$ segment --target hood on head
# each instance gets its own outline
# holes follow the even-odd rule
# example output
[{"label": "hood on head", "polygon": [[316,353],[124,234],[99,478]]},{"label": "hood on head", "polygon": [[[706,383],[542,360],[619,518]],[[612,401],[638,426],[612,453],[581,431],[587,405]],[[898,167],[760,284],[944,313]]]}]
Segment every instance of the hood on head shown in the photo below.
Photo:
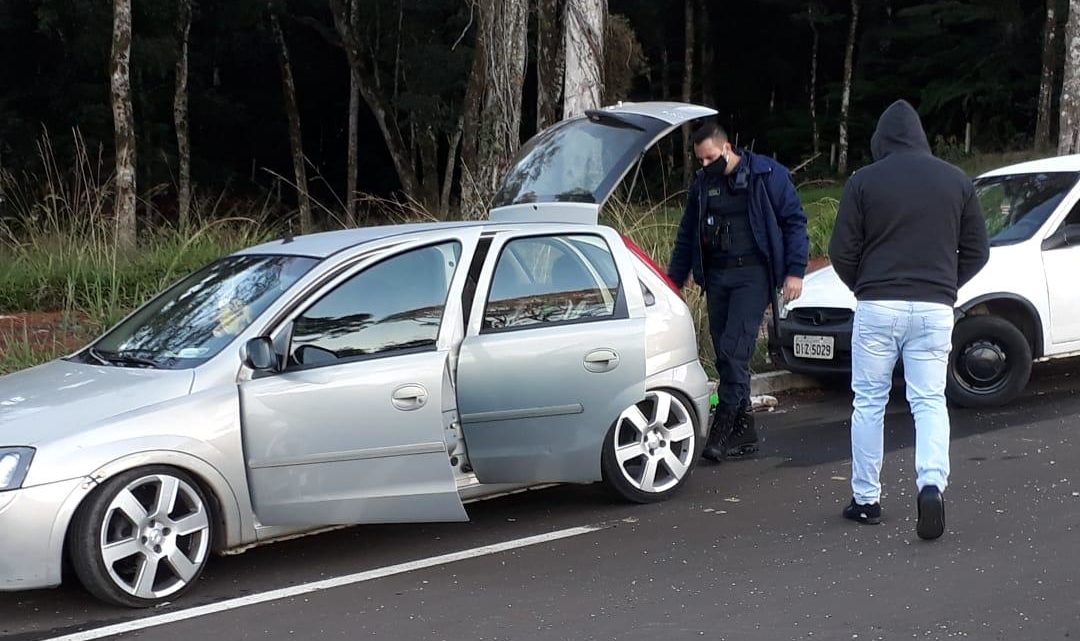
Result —
[{"label": "hood on head", "polygon": [[911,104],[904,100],[898,100],[888,107],[880,117],[871,141],[872,160],[877,161],[893,153],[907,151],[932,152],[918,114]]}]

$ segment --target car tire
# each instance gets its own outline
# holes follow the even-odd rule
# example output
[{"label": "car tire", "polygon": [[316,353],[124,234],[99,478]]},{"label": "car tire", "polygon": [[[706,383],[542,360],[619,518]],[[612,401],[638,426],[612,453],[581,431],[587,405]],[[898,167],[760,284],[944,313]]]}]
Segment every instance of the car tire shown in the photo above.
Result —
[{"label": "car tire", "polygon": [[698,433],[698,419],[692,405],[679,394],[665,390],[650,390],[642,401],[623,411],[607,433],[602,450],[601,465],[604,483],[616,495],[627,501],[644,504],[666,500],[676,493],[690,476],[696,464],[703,442]]},{"label": "car tire", "polygon": [[95,597],[112,604],[135,608],[152,607],[177,598],[192,588],[205,567],[211,551],[215,533],[213,508],[200,486],[187,474],[175,468],[163,466],[150,466],[130,470],[105,481],[77,511],[68,535],[68,551],[77,576],[84,587]]},{"label": "car tire", "polygon": [[1004,405],[1015,399],[1028,384],[1032,368],[1032,348],[1024,334],[1012,323],[1000,317],[989,315],[977,315],[961,320],[953,331],[953,350],[950,356],[946,392],[949,400],[957,406],[971,408],[989,408]]}]

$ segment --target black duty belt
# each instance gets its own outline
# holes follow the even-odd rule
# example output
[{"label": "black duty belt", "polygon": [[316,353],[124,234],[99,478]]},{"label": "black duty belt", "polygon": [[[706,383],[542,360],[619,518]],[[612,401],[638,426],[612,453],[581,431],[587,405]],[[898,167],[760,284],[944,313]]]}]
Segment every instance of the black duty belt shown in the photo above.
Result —
[{"label": "black duty belt", "polygon": [[765,264],[759,255],[734,256],[721,256],[710,259],[710,266],[725,269],[756,266]]}]

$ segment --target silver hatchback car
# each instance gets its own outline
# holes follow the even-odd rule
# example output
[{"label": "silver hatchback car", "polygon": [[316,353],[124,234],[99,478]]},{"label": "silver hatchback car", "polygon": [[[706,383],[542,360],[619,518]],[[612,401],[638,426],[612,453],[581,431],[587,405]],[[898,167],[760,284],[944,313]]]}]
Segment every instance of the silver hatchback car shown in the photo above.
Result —
[{"label": "silver hatchback car", "polygon": [[65,358],[0,379],[0,591],[57,586],[65,554],[87,590],[105,601],[138,608],[171,600],[192,586],[213,552],[233,551],[333,524],[467,520],[465,501],[544,483],[603,481],[628,501],[651,502],[671,496],[690,475],[708,425],[709,393],[688,308],[662,272],[631,240],[597,223],[600,206],[648,148],[670,130],[713,111],[687,104],[623,104],[557,124],[529,142],[509,172],[488,221],[379,227],[325,233],[266,243],[221,259],[176,283],[86,348]]}]

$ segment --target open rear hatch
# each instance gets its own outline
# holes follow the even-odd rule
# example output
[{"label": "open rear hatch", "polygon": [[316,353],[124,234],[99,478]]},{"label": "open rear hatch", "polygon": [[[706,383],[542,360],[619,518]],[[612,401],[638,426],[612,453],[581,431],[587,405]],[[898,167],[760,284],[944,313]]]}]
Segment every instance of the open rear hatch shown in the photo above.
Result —
[{"label": "open rear hatch", "polygon": [[602,109],[587,111],[584,115],[560,122],[540,132],[525,144],[514,161],[495,197],[490,219],[494,221],[560,222],[597,224],[600,209],[632,168],[658,141],[683,124],[716,114],[714,109],[696,105],[668,102],[647,102],[643,103],[623,103]]}]

